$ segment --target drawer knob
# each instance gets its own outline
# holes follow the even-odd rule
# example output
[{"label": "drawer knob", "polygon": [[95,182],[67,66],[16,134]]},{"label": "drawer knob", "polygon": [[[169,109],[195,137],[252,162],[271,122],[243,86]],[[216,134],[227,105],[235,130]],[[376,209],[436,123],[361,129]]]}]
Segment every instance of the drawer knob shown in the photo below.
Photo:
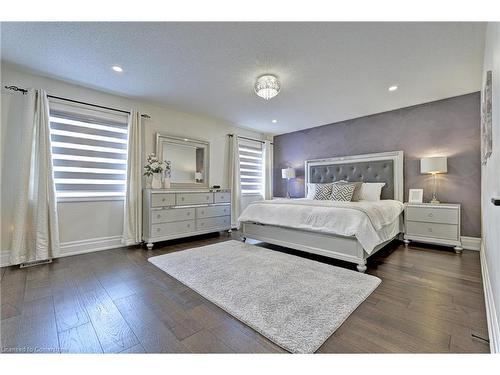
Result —
[{"label": "drawer knob", "polygon": [[204,222],[203,223],[202,221],[201,226],[204,226]]},{"label": "drawer knob", "polygon": [[181,197],[181,200],[184,201],[186,199],[183,197]]},{"label": "drawer knob", "polygon": [[190,224],[187,224],[187,228],[190,228]]},{"label": "drawer knob", "polygon": [[428,215],[429,217],[433,217],[433,213],[429,213]]},{"label": "drawer knob", "polygon": [[202,216],[205,212],[203,211],[201,211]]},{"label": "drawer knob", "polygon": [[220,197],[221,200],[224,200],[225,198],[222,194]]},{"label": "drawer knob", "polygon": [[166,198],[162,198],[162,202],[165,202],[166,200]]},{"label": "drawer knob", "polygon": [[157,232],[160,232],[161,229],[159,228],[157,228]]},{"label": "drawer knob", "polygon": [[209,200],[209,196],[206,196],[206,200]]},{"label": "drawer knob", "polygon": [[159,215],[158,213],[157,218],[160,219],[161,217],[160,213]]},{"label": "drawer knob", "polygon": [[190,212],[187,212],[187,216],[190,216]]},{"label": "drawer knob", "polygon": [[433,231],[431,227],[428,227],[428,231],[430,232],[434,232]]}]

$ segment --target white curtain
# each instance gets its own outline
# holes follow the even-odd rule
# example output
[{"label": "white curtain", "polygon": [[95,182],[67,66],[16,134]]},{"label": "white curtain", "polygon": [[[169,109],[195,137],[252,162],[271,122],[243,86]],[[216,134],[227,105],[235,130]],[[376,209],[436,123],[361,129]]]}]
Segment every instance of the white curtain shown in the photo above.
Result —
[{"label": "white curtain", "polygon": [[142,165],[141,167],[142,157],[141,124],[141,114],[135,110],[132,110],[129,116],[128,123],[128,152],[127,171],[126,192],[124,208],[124,217],[122,243],[127,246],[137,244],[141,242],[142,230]]},{"label": "white curtain", "polygon": [[273,144],[269,141],[265,141],[263,146],[264,158],[264,168],[265,166],[264,173],[264,199],[268,200],[272,199],[273,195]]},{"label": "white curtain", "polygon": [[22,125],[22,139],[19,140],[23,158],[17,161],[19,179],[9,183],[16,183],[18,193],[15,205],[14,222],[11,253],[10,258],[11,264],[17,264],[30,261],[50,259],[58,256],[60,250],[58,224],[57,205],[52,164],[48,99],[44,89],[29,89],[27,95],[27,102],[25,116]]},{"label": "white curtain", "polygon": [[229,169],[230,167],[229,176],[229,181],[231,189],[232,198],[231,213],[231,219],[232,227],[237,227],[237,219],[239,218],[241,207],[241,197],[240,174],[239,146],[239,138],[235,135],[229,137]]}]

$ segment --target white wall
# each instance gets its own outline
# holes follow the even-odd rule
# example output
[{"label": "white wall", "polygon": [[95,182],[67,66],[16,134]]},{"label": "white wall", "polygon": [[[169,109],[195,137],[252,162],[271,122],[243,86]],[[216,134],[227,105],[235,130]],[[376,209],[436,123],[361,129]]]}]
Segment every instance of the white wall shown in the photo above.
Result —
[{"label": "white wall", "polygon": [[493,87],[493,152],[486,166],[482,166],[482,219],[483,249],[481,253],[487,305],[489,317],[489,325],[491,346],[493,350],[500,352],[500,335],[498,323],[500,322],[500,206],[494,206],[491,202],[492,197],[500,197],[500,118],[499,114],[500,108],[500,23],[488,23],[483,66],[483,82],[487,71],[492,69]]},{"label": "white wall", "polygon": [[[50,94],[102,105],[128,110],[133,107],[150,115],[151,119],[144,121],[145,153],[155,152],[155,133],[160,132],[175,136],[195,138],[210,142],[210,183],[228,187],[228,133],[235,133],[254,138],[264,138],[261,134],[240,128],[221,120],[187,113],[153,103],[141,102],[30,73],[10,64],[2,63],[1,79],[2,85],[15,85],[21,87],[32,87],[43,88]],[[60,228],[61,252],[66,254],[85,250],[89,251],[109,247],[118,246],[122,228],[123,217],[122,212],[123,200],[90,202],[63,202],[58,205]],[[2,88],[1,101],[2,171],[1,176],[1,235],[2,265],[5,265],[11,240],[11,219],[15,200],[16,160],[23,155],[18,155],[16,146],[19,142],[19,125],[23,111],[23,95]]]}]

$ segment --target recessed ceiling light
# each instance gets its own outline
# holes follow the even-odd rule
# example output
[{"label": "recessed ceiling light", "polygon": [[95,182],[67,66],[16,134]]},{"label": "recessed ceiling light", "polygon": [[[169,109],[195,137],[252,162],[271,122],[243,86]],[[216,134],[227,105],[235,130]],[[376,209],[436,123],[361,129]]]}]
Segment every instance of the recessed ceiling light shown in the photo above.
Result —
[{"label": "recessed ceiling light", "polygon": [[123,72],[123,68],[122,67],[117,65],[114,65],[110,68],[116,72],[121,72],[119,73]]},{"label": "recessed ceiling light", "polygon": [[274,120],[273,118],[272,123],[276,123],[279,121],[275,119]]},{"label": "recessed ceiling light", "polygon": [[394,86],[390,86],[388,89],[388,91],[392,92],[397,90],[398,88],[398,86],[397,85],[393,85]]}]

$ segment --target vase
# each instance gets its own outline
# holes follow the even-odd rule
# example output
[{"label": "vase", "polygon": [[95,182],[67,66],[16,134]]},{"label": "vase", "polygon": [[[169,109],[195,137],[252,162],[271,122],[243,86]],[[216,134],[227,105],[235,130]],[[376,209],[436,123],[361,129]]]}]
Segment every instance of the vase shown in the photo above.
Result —
[{"label": "vase", "polygon": [[171,179],[166,177],[165,176],[163,183],[163,188],[166,189],[170,189],[171,187]]},{"label": "vase", "polygon": [[153,172],[151,185],[152,189],[161,189],[162,187],[161,173],[154,173]]}]

